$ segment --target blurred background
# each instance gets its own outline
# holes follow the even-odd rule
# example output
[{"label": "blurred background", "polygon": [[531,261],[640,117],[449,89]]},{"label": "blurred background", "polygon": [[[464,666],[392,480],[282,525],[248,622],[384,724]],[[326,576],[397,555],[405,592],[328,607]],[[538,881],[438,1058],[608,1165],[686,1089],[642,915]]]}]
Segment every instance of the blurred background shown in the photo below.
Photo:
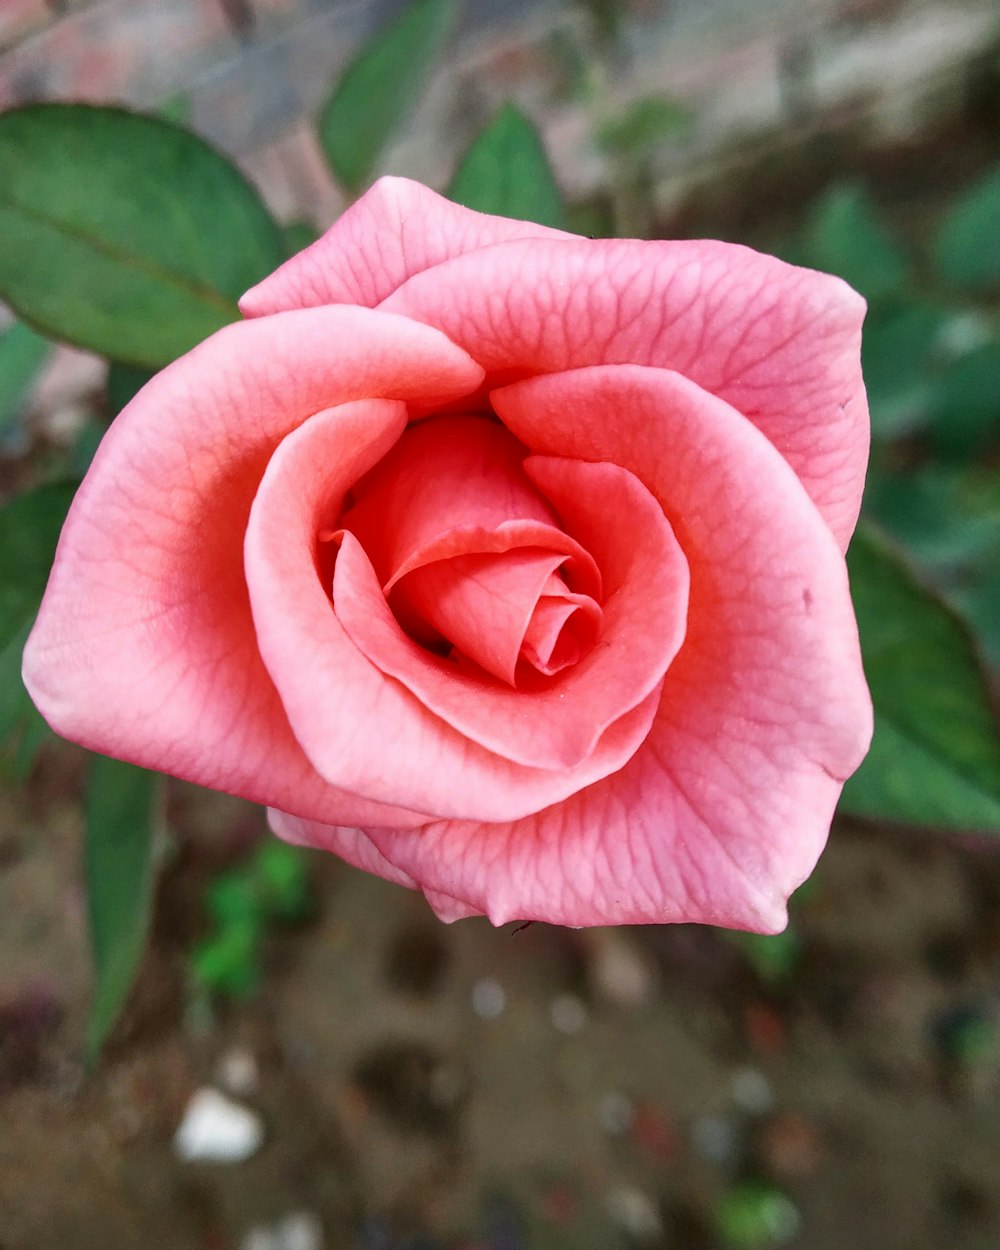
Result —
[{"label": "blurred background", "polygon": [[[942,796],[939,808],[883,774],[901,821],[840,817],[816,875],[795,899],[788,933],[764,939],[691,926],[591,931],[437,924],[420,897],[267,838],[259,809],[177,783],[169,789],[150,944],[124,1011],[94,1072],[82,1062],[92,980],[82,871],[84,753],[36,734],[0,752],[0,1248],[231,1250],[994,1250],[1000,1243],[1000,856]],[[1000,8],[987,0],[466,0],[446,53],[380,167],[444,189],[469,142],[505,101],[515,100],[538,127],[579,232],[731,239],[843,274],[871,301],[865,359],[876,440],[866,510],[968,633],[995,696],[1000,650]],[[306,241],[347,205],[322,156],[314,121],[343,66],[404,5],[368,0],[0,0],[0,109],[40,100],[122,102],[184,122],[239,164],[279,220]],[[105,360],[34,336],[0,313],[0,496],[87,459],[118,403]],[[886,811],[886,801],[858,794],[853,810]]]}]

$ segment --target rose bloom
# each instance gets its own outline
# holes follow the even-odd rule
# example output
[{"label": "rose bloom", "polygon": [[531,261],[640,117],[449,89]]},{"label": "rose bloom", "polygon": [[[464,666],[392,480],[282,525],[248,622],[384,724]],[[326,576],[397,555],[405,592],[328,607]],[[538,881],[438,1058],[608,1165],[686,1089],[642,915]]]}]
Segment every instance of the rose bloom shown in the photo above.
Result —
[{"label": "rose bloom", "polygon": [[843,556],[857,517],[868,451],[868,417],[858,355],[864,301],[842,282],[723,242],[593,241],[462,209],[413,182],[383,178],[319,240],[244,296],[245,321],[223,329],[155,377],[114,422],[71,509],[25,660],[25,683],[54,729],[91,749],[268,804],[275,832],[422,892],[443,920],[484,913],[495,923],[532,919],[567,925],[696,921],[771,933],[786,924],[786,898],[814,867],[844,781],[866,753],[872,723]]}]

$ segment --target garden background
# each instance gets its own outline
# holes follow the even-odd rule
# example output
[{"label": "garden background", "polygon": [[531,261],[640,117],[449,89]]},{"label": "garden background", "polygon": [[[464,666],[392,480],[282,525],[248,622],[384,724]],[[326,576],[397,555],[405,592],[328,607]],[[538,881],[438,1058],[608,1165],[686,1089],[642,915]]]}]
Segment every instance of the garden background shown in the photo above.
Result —
[{"label": "garden background", "polygon": [[[1000,1241],[1000,880],[994,796],[962,790],[930,755],[920,791],[883,736],[877,785],[857,791],[783,936],[763,939],[693,927],[572,933],[537,924],[516,934],[477,920],[439,926],[420,897],[267,838],[257,808],[176,783],[158,832],[151,937],[133,989],[95,1064],[85,1062],[94,1001],[84,881],[84,823],[102,794],[84,753],[41,735],[5,700],[0,828],[0,1246],[196,1250],[670,1250],[877,1250],[992,1250]],[[446,189],[463,151],[509,100],[538,126],[575,230],[744,241],[847,276],[871,301],[865,362],[876,438],[866,516],[949,610],[927,626],[908,582],[891,588],[890,671],[906,685],[910,623],[935,662],[957,629],[994,697],[1000,637],[1000,12],[990,0],[467,0],[408,117],[377,166]],[[0,0],[0,109],[51,99],[122,103],[183,122],[239,164],[278,220],[304,241],[349,202],[331,175],[315,125],[345,65],[407,6],[363,0]],[[126,371],[0,320],[0,497],[11,501],[84,465],[130,382]],[[263,1138],[241,1163],[185,1160],[175,1138],[197,1089],[214,1088],[253,1114]],[[969,720],[928,697],[925,718],[942,738],[962,738]],[[915,674],[900,706],[921,706]]]}]

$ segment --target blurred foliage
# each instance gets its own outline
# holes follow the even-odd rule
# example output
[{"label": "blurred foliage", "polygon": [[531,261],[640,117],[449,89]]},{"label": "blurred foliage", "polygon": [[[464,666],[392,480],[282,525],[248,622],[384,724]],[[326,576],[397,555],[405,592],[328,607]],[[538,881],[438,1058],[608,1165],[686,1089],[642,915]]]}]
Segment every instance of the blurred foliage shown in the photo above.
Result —
[{"label": "blurred foliage", "polygon": [[47,334],[117,360],[156,369],[239,316],[236,299],[275,268],[286,257],[280,233],[248,180],[192,132],[162,120],[114,108],[47,103],[0,114],[0,238],[0,295],[30,324]]},{"label": "blurred foliage", "polygon": [[89,922],[95,977],[88,1024],[87,1061],[93,1064],[124,1003],[142,957],[150,921],[153,892],[155,842],[164,777],[116,760],[94,755],[91,760],[86,799],[85,871]]},{"label": "blurred foliage", "polygon": [[21,322],[16,321],[0,334],[0,438],[14,426],[29,395],[34,381],[46,363],[51,350],[51,344]]},{"label": "blurred foliage", "polygon": [[1000,252],[1000,168],[958,192],[931,227],[927,248],[916,248],[892,224],[868,189],[856,183],[835,185],[813,207],[789,258],[840,274],[870,300],[861,353],[872,413],[873,449],[862,527],[848,555],[864,657],[876,707],[876,734],[869,758],[844,789],[843,810],[954,829],[1000,829],[1000,750],[993,711],[979,660],[1000,666]]},{"label": "blurred foliage", "polygon": [[476,138],[462,159],[447,192],[450,199],[478,211],[533,221],[557,228],[565,226],[565,212],[561,196],[540,136],[528,118],[512,104],[505,104]]},{"label": "blurred foliage", "polygon": [[365,189],[388,143],[417,104],[445,46],[457,13],[456,0],[412,0],[395,21],[376,31],[344,71],[318,118],[320,143],[336,179],[354,196]]},{"label": "blurred foliage", "polygon": [[764,1250],[782,1245],[792,1240],[799,1231],[800,1218],[796,1209],[788,1198],[773,1185],[759,1180],[748,1180],[737,1183],[722,1197],[717,1209],[717,1228],[722,1244],[732,1250]]},{"label": "blurred foliage", "polygon": [[270,925],[297,923],[307,916],[310,904],[307,853],[277,840],[267,839],[259,844],[247,862],[220,875],[210,885],[206,894],[206,906],[212,921],[212,931],[192,953],[192,972],[198,986],[213,993],[236,997],[251,995],[258,989],[261,976],[261,947]]}]

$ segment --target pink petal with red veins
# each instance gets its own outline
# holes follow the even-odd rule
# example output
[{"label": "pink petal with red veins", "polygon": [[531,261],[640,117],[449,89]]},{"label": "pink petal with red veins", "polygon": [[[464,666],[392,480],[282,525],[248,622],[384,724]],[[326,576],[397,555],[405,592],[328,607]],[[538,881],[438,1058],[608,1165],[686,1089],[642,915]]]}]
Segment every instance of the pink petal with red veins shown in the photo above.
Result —
[{"label": "pink petal with red veins", "polygon": [[268,812],[268,822],[272,831],[285,841],[295,845],[317,848],[335,854],[353,866],[407,888],[419,888],[413,878],[396,868],[385,859],[360,828],[323,825],[271,808]]},{"label": "pink petal with red veins", "polygon": [[295,256],[241,298],[240,307],[245,316],[253,317],[296,308],[341,303],[373,307],[411,276],[458,255],[494,243],[523,238],[563,238],[574,237],[537,224],[477,213],[453,203],[418,183],[396,177],[381,177],[320,239]]},{"label": "pink petal with red veins", "polygon": [[793,467],[844,549],[856,522],[866,470],[869,438],[868,412],[860,367],[860,331],[865,301],[837,278],[793,267],[740,246],[707,241],[669,242],[551,240],[514,242],[481,249],[415,275],[382,305],[440,328],[482,364],[498,385],[518,377],[594,365],[626,363],[657,366],[680,372],[736,408],[767,436]]},{"label": "pink petal with red veins", "polygon": [[[356,503],[341,517],[340,526],[356,534],[386,589],[407,572],[431,560],[483,550],[471,544],[473,534],[490,534],[506,524],[531,522],[549,527],[554,536],[558,535],[557,517],[527,477],[522,465],[528,451],[498,422],[478,416],[449,416],[413,423],[386,458],[356,487]],[[453,531],[460,531],[464,538],[460,545],[445,541]]]},{"label": "pink petal with red veins", "polygon": [[337,616],[356,646],[382,671],[413,692],[425,706],[470,740],[515,763],[577,773],[600,755],[609,734],[617,734],[628,758],[647,734],[646,712],[631,720],[655,691],[684,637],[689,575],[683,555],[658,504],[631,473],[612,465],[536,457],[527,462],[528,471],[559,512],[567,528],[596,559],[606,588],[599,643],[581,661],[538,689],[515,690],[468,675],[449,660],[431,654],[407,637],[391,614],[359,544],[347,534],[338,559],[333,591]]},{"label": "pink petal with red veins", "polygon": [[[319,777],[299,747],[259,655],[244,579],[242,537],[261,475],[276,444],[305,418],[330,404],[372,395],[405,400],[435,392],[444,400],[476,388],[482,371],[439,333],[404,319],[362,309],[336,308],[291,313],[226,328],[156,376],[116,420],[78,494],[63,532],[46,595],[25,653],[25,680],[36,704],[56,731],[95,750],[332,823],[362,823],[380,810],[387,820],[392,807],[339,792]],[[419,823],[424,817],[396,808],[403,823]]]},{"label": "pink petal with red veins", "polygon": [[[623,765],[645,734],[656,708],[655,692],[606,730],[590,755],[574,768],[552,771],[517,764],[488,751],[452,728],[364,656],[339,621],[340,595],[335,610],[319,573],[317,537],[346,486],[338,472],[339,457],[353,435],[342,414],[334,410],[316,415],[287,437],[272,457],[255,498],[246,535],[245,566],[259,648],[298,741],[317,771],[331,783],[353,793],[418,811],[488,820],[515,818],[540,809]],[[355,542],[346,534],[337,566]],[[372,619],[361,633],[366,640],[379,624]],[[475,704],[482,704],[481,688],[477,682]]]},{"label": "pink petal with red veins", "polygon": [[588,369],[514,385],[494,396],[497,409],[522,442],[584,458],[610,458],[638,475],[668,513],[691,567],[688,637],[665,678],[657,720],[640,750],[620,772],[525,820],[509,823],[439,822],[415,832],[369,828],[368,835],[390,862],[412,875],[425,890],[440,890],[489,915],[495,923],[532,918],[570,925],[696,921],[773,933],[784,927],[786,898],[809,873],[825,841],[842,782],[861,763],[871,735],[871,706],[863,676],[844,563],[826,527],[787,464],[740,414],[675,373],[634,367]]},{"label": "pink petal with red veins", "polygon": [[405,598],[408,615],[433,628],[436,633],[490,675],[512,687],[516,685],[517,668],[525,638],[539,600],[556,569],[563,563],[564,556],[535,548],[522,548],[503,553],[461,555],[421,566],[399,583],[392,602]]}]

